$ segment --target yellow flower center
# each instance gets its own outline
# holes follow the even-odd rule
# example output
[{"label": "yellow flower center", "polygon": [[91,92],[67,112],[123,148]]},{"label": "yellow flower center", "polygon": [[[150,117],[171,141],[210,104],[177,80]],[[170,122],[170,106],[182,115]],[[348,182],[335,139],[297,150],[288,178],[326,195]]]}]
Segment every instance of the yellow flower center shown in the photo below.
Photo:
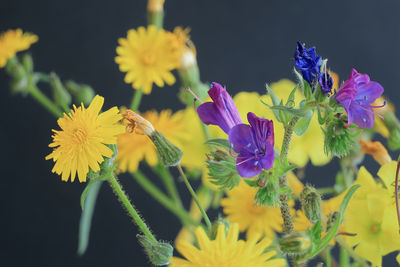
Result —
[{"label": "yellow flower center", "polygon": [[141,56],[141,60],[144,65],[153,65],[155,63],[156,59],[156,58],[155,54],[150,51],[146,51],[144,52],[143,52]]},{"label": "yellow flower center", "polygon": [[83,129],[79,128],[73,131],[73,139],[75,143],[81,144],[85,142],[87,138],[87,131]]}]

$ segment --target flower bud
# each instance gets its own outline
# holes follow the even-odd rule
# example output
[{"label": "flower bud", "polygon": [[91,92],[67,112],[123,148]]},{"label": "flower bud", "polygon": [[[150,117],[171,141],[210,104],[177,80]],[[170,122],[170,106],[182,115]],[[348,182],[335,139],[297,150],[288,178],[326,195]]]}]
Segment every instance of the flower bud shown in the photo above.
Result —
[{"label": "flower bud", "polygon": [[156,266],[162,266],[170,264],[169,258],[173,256],[173,248],[169,243],[158,241],[151,240],[151,239],[144,235],[137,235],[138,240],[144,249],[147,256],[151,263]]},{"label": "flower bud", "polygon": [[339,216],[339,212],[337,211],[333,212],[332,212],[328,214],[327,218],[327,222],[326,231],[328,232],[336,222]]},{"label": "flower bud", "polygon": [[84,105],[89,105],[94,97],[95,93],[93,89],[89,85],[83,84],[78,84],[73,81],[66,81],[64,85],[67,90],[74,96],[74,99],[76,103],[84,103]]},{"label": "flower bud", "polygon": [[31,73],[33,72],[33,63],[32,56],[28,53],[26,53],[22,55],[21,60],[22,65],[26,71],[26,72]]},{"label": "flower bud", "polygon": [[160,159],[164,166],[176,166],[179,164],[183,154],[181,150],[169,141],[160,133],[156,131],[154,131],[152,135],[149,136],[155,146]]},{"label": "flower bud", "polygon": [[299,256],[303,255],[309,251],[311,244],[310,238],[306,235],[302,233],[293,233],[282,237],[279,241],[280,250],[284,253],[287,254],[294,256],[295,255]]},{"label": "flower bud", "polygon": [[350,129],[346,127],[346,124],[339,116],[335,116],[327,122],[327,127],[324,132],[325,136],[324,144],[325,152],[327,155],[331,154],[340,158],[348,155],[355,144],[354,141],[354,136],[350,133]]},{"label": "flower bud", "polygon": [[220,217],[215,221],[213,222],[210,234],[209,233],[210,239],[211,240],[215,240],[217,235],[218,229],[220,225],[224,225],[225,233],[226,234],[227,234],[229,229],[231,225],[231,223],[227,220],[222,217]]},{"label": "flower bud", "polygon": [[54,72],[50,73],[50,85],[53,91],[53,98],[56,104],[63,108],[68,109],[71,102],[72,101],[71,96],[64,86],[59,78]]},{"label": "flower bud", "polygon": [[207,156],[206,164],[209,171],[209,175],[211,182],[219,187],[219,189],[228,189],[230,190],[240,184],[241,178],[237,173],[235,165],[235,162],[233,158],[229,156],[227,152],[221,150],[217,150],[209,153]]},{"label": "flower bud", "polygon": [[321,219],[322,213],[322,202],[320,194],[315,190],[312,186],[306,185],[300,195],[300,199],[302,206],[303,211],[305,215],[310,222],[315,223]]}]

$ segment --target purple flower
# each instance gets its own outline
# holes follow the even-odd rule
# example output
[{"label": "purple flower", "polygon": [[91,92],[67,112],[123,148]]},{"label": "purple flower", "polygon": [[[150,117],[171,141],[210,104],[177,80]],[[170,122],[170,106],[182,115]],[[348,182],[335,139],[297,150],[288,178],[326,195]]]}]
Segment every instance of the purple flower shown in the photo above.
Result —
[{"label": "purple flower", "polygon": [[258,118],[255,114],[249,112],[247,115],[248,121],[251,125],[243,124],[239,124],[233,127],[229,134],[229,141],[233,150],[238,154],[236,157],[236,167],[238,172],[241,177],[252,177],[260,173],[263,169],[267,170],[272,167],[274,160],[274,138],[273,121],[271,120]]},{"label": "purple flower", "polygon": [[200,105],[197,110],[199,116],[202,122],[208,125],[218,125],[225,133],[229,134],[230,129],[236,125],[242,123],[239,113],[231,97],[227,92],[225,88],[218,83],[212,82],[210,86],[208,93],[211,98],[214,102],[207,102]]},{"label": "purple flower", "polygon": [[321,89],[324,95],[325,94],[330,93],[333,86],[333,80],[329,73],[325,72],[326,73],[320,73],[319,76],[319,83],[321,87]]},{"label": "purple flower", "polygon": [[314,47],[307,49],[306,49],[304,44],[297,42],[297,46],[296,51],[294,56],[295,60],[295,66],[300,70],[301,70],[303,78],[311,85],[317,76],[319,74],[322,63],[322,59],[321,57],[316,55],[316,51]]},{"label": "purple flower", "polygon": [[384,90],[382,86],[379,83],[371,81],[367,74],[360,74],[354,69],[352,69],[350,76],[341,87],[335,97],[339,104],[343,105],[348,115],[348,127],[352,122],[362,128],[372,128],[374,123],[374,115],[373,108],[377,108],[371,105],[376,99],[380,97]]}]

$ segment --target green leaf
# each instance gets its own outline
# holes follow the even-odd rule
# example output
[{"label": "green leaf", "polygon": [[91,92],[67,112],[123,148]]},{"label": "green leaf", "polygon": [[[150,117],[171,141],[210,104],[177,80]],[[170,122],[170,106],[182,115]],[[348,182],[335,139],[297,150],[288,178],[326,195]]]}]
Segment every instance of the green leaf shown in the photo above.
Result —
[{"label": "green leaf", "polygon": [[310,112],[312,112],[313,111],[308,108],[302,108],[298,109],[284,106],[271,106],[273,107],[269,107],[273,110],[285,111],[287,113],[297,116],[301,117],[310,116]]},{"label": "green leaf", "polygon": [[[98,194],[103,181],[96,180],[98,181],[89,182],[88,186],[85,188],[84,192],[87,191],[85,194],[83,208],[81,215],[79,227],[79,231],[78,250],[77,252],[80,256],[84,254],[88,246],[92,218]],[[82,196],[81,199],[82,202]]]},{"label": "green leaf", "polygon": [[205,142],[205,144],[220,147],[225,148],[227,150],[231,149],[230,148],[229,140],[220,138],[216,138],[214,139],[210,139]]},{"label": "green leaf", "polygon": [[295,93],[298,87],[296,86],[291,92],[286,103],[286,106],[289,107],[294,107],[295,105]]},{"label": "green leaf", "polygon": [[343,220],[345,211],[351,198],[355,192],[360,186],[361,185],[353,185],[349,190],[345,196],[341,204],[338,217],[336,221],[331,228],[326,234],[323,239],[321,239],[311,251],[306,255],[305,259],[309,259],[314,257],[315,256],[325,248],[331,241],[335,236]]},{"label": "green leaf", "polygon": [[322,229],[321,220],[318,220],[313,226],[309,232],[312,243],[316,245],[317,244],[320,242],[321,238]]},{"label": "green leaf", "polygon": [[295,74],[298,81],[298,83],[300,86],[300,88],[303,92],[304,94],[304,80],[302,74],[297,71],[295,67],[294,70],[293,68]]},{"label": "green leaf", "polygon": [[307,100],[311,100],[312,98],[312,89],[308,82],[306,81],[304,81],[304,96],[305,96]]},{"label": "green leaf", "polygon": [[294,128],[296,135],[300,136],[304,134],[307,130],[310,124],[312,117],[313,116],[308,117],[306,116],[301,118],[300,118],[298,122],[296,124]]},{"label": "green leaf", "polygon": [[270,88],[268,84],[266,84],[266,88],[267,92],[270,97],[272,101],[273,105],[279,105],[280,102],[277,96],[274,91]]}]

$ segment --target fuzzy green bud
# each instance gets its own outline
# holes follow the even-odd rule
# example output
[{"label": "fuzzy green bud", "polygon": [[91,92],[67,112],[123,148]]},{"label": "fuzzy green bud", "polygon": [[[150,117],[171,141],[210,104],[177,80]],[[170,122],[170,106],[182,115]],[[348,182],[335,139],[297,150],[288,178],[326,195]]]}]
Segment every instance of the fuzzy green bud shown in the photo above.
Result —
[{"label": "fuzzy green bud", "polygon": [[346,125],[343,119],[337,116],[335,116],[328,120],[326,130],[324,130],[325,137],[324,144],[325,152],[327,155],[331,154],[340,158],[348,155],[355,145],[354,139],[355,135],[351,134],[350,129]]},{"label": "fuzzy green bud", "polygon": [[259,176],[257,184],[259,187],[257,192],[255,196],[255,203],[260,206],[267,205],[272,207],[279,203],[279,196],[280,190],[278,177],[275,175],[270,171],[263,171]]},{"label": "fuzzy green bud", "polygon": [[151,263],[156,266],[162,266],[170,264],[169,258],[170,259],[173,255],[173,247],[168,243],[167,242],[155,241],[151,239],[144,235],[137,235],[138,240],[144,249],[147,256]]},{"label": "fuzzy green bud", "polygon": [[227,220],[222,217],[220,217],[215,221],[213,222],[210,234],[209,235],[211,240],[215,240],[217,235],[218,229],[218,228],[220,225],[224,225],[225,233],[226,234],[227,234],[229,229],[231,225],[231,223]]},{"label": "fuzzy green bud", "polygon": [[217,150],[209,153],[207,156],[208,159],[206,161],[209,172],[209,176],[212,183],[220,187],[220,189],[227,189],[231,190],[239,184],[242,178],[237,174],[235,162],[233,158],[229,156],[227,152],[221,150]]},{"label": "fuzzy green bud", "polygon": [[337,211],[333,212],[332,212],[328,214],[327,218],[327,222],[326,231],[329,231],[336,222],[339,217],[339,212]]},{"label": "fuzzy green bud", "polygon": [[84,84],[77,84],[76,82],[69,80],[70,81],[66,81],[64,85],[65,85],[66,89],[72,94],[76,103],[84,103],[85,105],[89,105],[94,97],[95,95],[93,88],[88,85]]},{"label": "fuzzy green bud", "polygon": [[71,96],[64,86],[59,78],[54,72],[50,73],[50,85],[53,91],[53,98],[56,104],[65,109],[66,110],[68,110],[72,100]]},{"label": "fuzzy green bud", "polygon": [[28,53],[26,53],[22,55],[21,60],[22,65],[26,71],[26,72],[31,73],[33,72],[33,61],[32,56]]},{"label": "fuzzy green bud", "polygon": [[293,233],[282,237],[279,241],[280,250],[284,253],[289,255],[292,256],[299,256],[303,255],[308,252],[311,246],[311,242],[309,237],[306,235],[302,233]]},{"label": "fuzzy green bud", "polygon": [[155,131],[150,135],[149,136],[155,146],[160,159],[163,165],[167,167],[170,166],[176,166],[179,164],[183,154],[181,150],[176,146],[169,141],[160,133],[156,131]]},{"label": "fuzzy green bud", "polygon": [[300,203],[301,201],[303,211],[305,215],[310,222],[315,223],[321,219],[322,213],[322,202],[320,194],[315,190],[312,186],[306,185],[300,195]]}]

